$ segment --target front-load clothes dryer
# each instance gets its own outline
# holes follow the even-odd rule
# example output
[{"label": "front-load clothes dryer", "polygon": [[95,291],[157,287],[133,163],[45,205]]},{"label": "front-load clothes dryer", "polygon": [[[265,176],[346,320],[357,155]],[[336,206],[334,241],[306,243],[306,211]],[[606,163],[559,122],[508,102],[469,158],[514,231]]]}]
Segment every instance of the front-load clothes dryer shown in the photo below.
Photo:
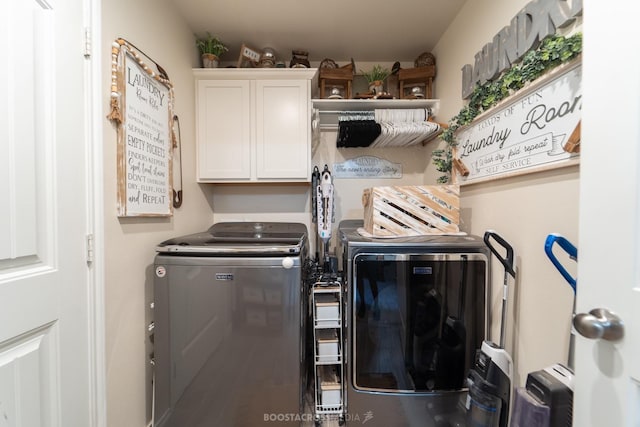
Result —
[{"label": "front-load clothes dryer", "polygon": [[480,348],[487,331],[487,308],[490,253],[482,239],[475,236],[424,236],[393,238],[369,238],[362,231],[363,221],[343,220],[339,227],[344,272],[347,284],[346,406],[347,422],[355,426],[363,422],[372,427],[399,427],[464,426],[466,396],[465,377],[473,363],[476,349]]},{"label": "front-load clothes dryer", "polygon": [[154,266],[154,375],[155,379],[154,414],[155,427],[240,426],[256,426],[286,416],[296,418],[303,410],[304,375],[305,303],[303,296],[303,268],[308,252],[307,230],[305,224],[261,222],[216,223],[207,231],[168,240],[158,246]]}]

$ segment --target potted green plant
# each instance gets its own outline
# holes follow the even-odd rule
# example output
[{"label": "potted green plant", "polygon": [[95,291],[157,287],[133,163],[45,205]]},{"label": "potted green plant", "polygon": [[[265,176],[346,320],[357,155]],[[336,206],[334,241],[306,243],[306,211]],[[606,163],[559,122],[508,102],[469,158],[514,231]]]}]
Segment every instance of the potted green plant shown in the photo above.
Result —
[{"label": "potted green plant", "polygon": [[204,38],[196,38],[196,45],[201,53],[202,63],[204,68],[216,68],[219,63],[219,59],[222,54],[228,50],[227,46],[224,44],[216,37],[207,32],[207,36]]},{"label": "potted green plant", "polygon": [[362,74],[368,82],[369,86],[369,90],[375,95],[379,95],[384,93],[384,81],[390,74],[389,70],[379,65],[375,65],[370,71],[366,72],[363,71]]}]

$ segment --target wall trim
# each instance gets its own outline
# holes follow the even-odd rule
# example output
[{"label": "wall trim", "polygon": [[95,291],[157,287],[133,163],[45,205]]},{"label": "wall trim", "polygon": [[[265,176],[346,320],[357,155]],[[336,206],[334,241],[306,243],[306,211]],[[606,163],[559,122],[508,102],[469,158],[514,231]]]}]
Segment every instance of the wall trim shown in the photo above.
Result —
[{"label": "wall trim", "polygon": [[85,98],[86,124],[85,139],[87,145],[86,176],[88,180],[87,191],[87,235],[93,235],[93,258],[88,264],[87,280],[89,288],[88,315],[89,331],[89,342],[88,357],[90,380],[89,400],[90,421],[92,427],[107,427],[106,369],[105,352],[105,317],[104,276],[104,224],[103,147],[102,110],[101,37],[101,0],[84,0],[83,10],[88,49],[85,53],[85,87],[87,92]]}]

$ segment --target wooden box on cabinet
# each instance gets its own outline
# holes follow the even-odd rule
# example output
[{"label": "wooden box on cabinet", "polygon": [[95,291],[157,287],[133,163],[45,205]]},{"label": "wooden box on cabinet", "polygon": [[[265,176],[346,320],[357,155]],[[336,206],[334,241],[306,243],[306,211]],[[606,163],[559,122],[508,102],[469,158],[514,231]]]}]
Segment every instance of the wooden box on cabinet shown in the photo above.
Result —
[{"label": "wooden box on cabinet", "polygon": [[407,99],[411,97],[411,88],[414,86],[424,86],[424,96],[427,100],[433,98],[433,80],[436,74],[436,69],[435,65],[429,65],[415,68],[405,69],[400,69],[398,73],[398,78],[400,87],[399,90],[399,94],[402,99]]},{"label": "wooden box on cabinet", "polygon": [[321,68],[319,71],[319,76],[320,98],[329,98],[331,95],[331,91],[333,87],[337,87],[342,88],[342,91],[344,99],[351,99],[352,95],[353,70],[348,68]]},{"label": "wooden box on cabinet", "polygon": [[306,182],[310,181],[311,145],[310,115],[311,111],[311,83],[316,75],[317,69],[195,69],[194,74],[196,81],[196,114],[197,176],[198,182]]}]

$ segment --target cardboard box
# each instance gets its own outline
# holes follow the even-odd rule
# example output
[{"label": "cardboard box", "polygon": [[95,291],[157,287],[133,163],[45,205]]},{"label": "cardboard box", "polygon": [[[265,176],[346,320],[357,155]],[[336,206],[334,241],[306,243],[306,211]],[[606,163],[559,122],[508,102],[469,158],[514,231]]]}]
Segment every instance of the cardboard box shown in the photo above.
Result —
[{"label": "cardboard box", "polygon": [[342,396],[340,383],[334,382],[321,382],[321,396],[322,406],[336,406],[341,405]]},{"label": "cardboard box", "polygon": [[332,294],[320,294],[315,296],[315,321],[317,327],[339,327],[341,323],[340,320],[340,310],[339,303]]},{"label": "cardboard box", "polygon": [[327,329],[323,330],[321,329],[316,331],[317,343],[317,362],[322,363],[337,363],[340,359],[338,338],[335,329]]}]

